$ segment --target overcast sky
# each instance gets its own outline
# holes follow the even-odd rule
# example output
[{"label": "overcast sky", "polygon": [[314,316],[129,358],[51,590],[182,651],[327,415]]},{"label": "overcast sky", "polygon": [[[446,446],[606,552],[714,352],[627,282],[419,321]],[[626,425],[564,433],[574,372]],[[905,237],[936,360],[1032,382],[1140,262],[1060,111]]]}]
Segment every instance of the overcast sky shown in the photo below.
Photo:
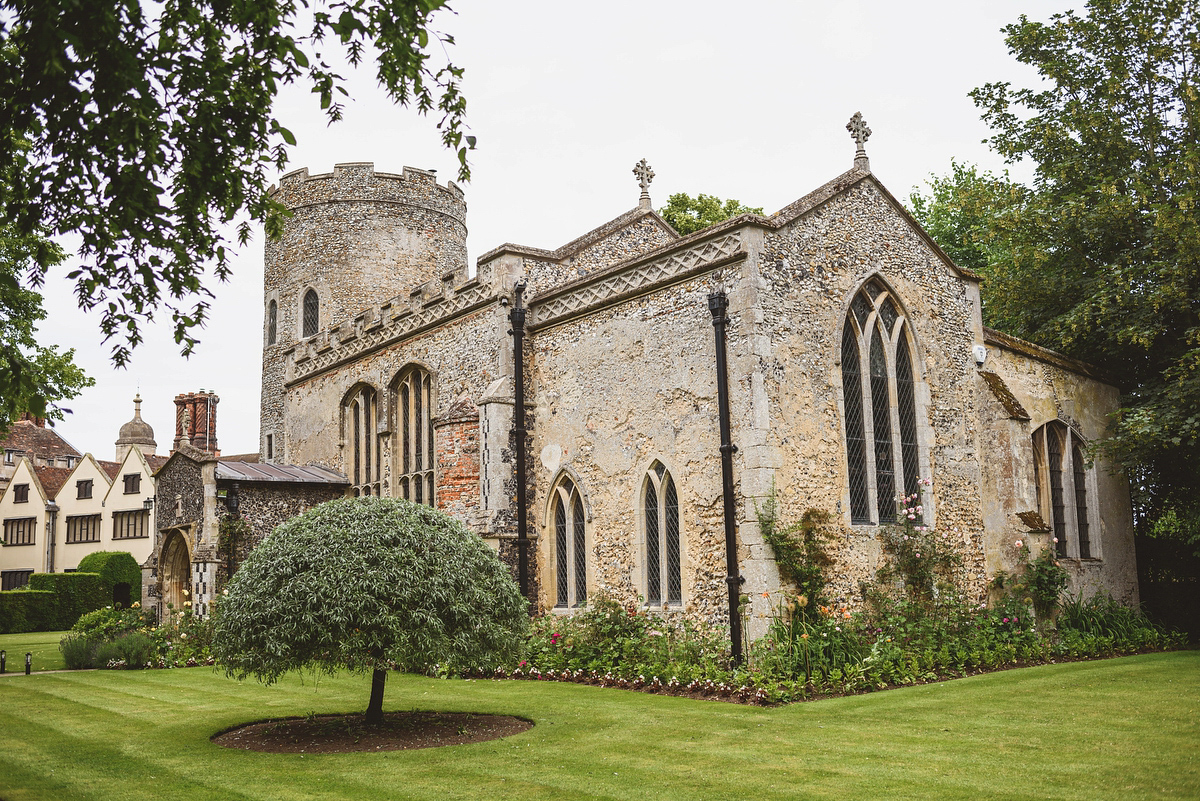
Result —
[{"label": "overcast sky", "polygon": [[[771,213],[851,167],[855,148],[844,125],[859,110],[874,133],[866,145],[874,174],[902,200],[932,173],[946,173],[953,158],[997,170],[1005,166],[981,141],[989,134],[967,92],[991,80],[1033,86],[1039,76],[1008,56],[1000,29],[1023,14],[1040,21],[1076,5],[1038,0],[971,2],[714,2],[495,2],[459,0],[433,26],[455,38],[448,55],[464,69],[469,124],[478,141],[467,192],[470,261],[505,241],[553,249],[637,205],[638,187],[631,170],[644,157],[657,173],[650,190],[656,208],[676,191],[731,197]],[[52,274],[46,290],[49,315],[38,338],[76,349],[76,359],[97,382],[77,400],[59,430],[78,449],[111,460],[119,426],[132,417],[132,397],[141,388],[144,417],[154,428],[160,454],[171,448],[176,394],[205,388],[220,394],[217,433],[223,454],[257,451],[262,317],[262,234],[235,256],[233,280],[214,289],[213,312],[196,354],[184,361],[165,323],[148,329],[127,370],[114,370],[98,329],[98,316],[79,313],[64,267]],[[324,172],[341,162],[372,161],[380,171],[399,172],[404,165],[437,170],[442,181],[455,177],[458,161],[441,147],[433,119],[390,105],[367,69],[354,75],[343,121],[329,128],[308,88],[296,87],[280,96],[277,115],[299,137],[288,168]],[[1029,178],[1026,165],[1010,170],[1017,179]]]}]

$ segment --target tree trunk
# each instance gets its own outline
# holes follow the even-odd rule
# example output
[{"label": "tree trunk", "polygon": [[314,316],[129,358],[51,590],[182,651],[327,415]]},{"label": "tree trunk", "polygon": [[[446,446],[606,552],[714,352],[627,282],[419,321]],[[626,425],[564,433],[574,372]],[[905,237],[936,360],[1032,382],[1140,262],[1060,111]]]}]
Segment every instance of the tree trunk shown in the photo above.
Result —
[{"label": "tree trunk", "polygon": [[382,723],[383,717],[383,701],[384,691],[387,675],[387,671],[383,669],[375,669],[372,678],[372,686],[369,704],[365,714],[365,722],[370,725]]}]

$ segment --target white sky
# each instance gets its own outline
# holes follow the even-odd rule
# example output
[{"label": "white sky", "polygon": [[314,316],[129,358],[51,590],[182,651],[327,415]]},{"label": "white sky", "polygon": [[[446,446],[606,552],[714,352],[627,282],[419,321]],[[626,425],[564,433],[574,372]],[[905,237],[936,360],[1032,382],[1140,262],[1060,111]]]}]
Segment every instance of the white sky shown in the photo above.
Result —
[{"label": "white sky", "polygon": [[[1023,13],[1040,22],[1070,7],[1065,0],[994,0],[990,2],[747,0],[739,4],[706,1],[573,3],[538,0],[516,3],[458,0],[434,25],[456,38],[449,57],[464,69],[469,125],[478,139],[467,196],[470,260],[506,241],[552,249],[637,205],[638,185],[630,170],[644,156],[657,174],[650,189],[656,208],[676,191],[731,197],[771,213],[851,167],[855,148],[844,126],[860,110],[874,133],[866,145],[873,172],[902,200],[932,173],[948,173],[951,157],[999,171],[1005,165],[980,142],[989,134],[967,92],[991,80],[1032,86],[1038,75],[1008,56],[1000,29]],[[233,280],[215,287],[212,314],[196,354],[186,361],[178,355],[167,320],[148,329],[127,370],[114,370],[100,341],[99,316],[80,313],[64,268],[51,275],[46,289],[48,317],[38,334],[41,341],[70,347],[97,385],[66,405],[75,410],[57,428],[77,448],[111,460],[119,426],[132,417],[132,397],[141,388],[143,416],[154,428],[160,454],[168,451],[173,433],[175,394],[206,388],[220,394],[217,435],[223,454],[257,451],[262,313],[262,235],[235,256]],[[294,87],[279,98],[278,117],[299,137],[288,168],[324,172],[341,162],[372,161],[380,171],[399,172],[404,165],[437,170],[442,182],[456,175],[457,160],[440,146],[435,120],[392,106],[378,89],[370,67],[353,75],[344,120],[330,128],[306,87]],[[1024,180],[1029,173],[1019,165],[1011,173]]]}]

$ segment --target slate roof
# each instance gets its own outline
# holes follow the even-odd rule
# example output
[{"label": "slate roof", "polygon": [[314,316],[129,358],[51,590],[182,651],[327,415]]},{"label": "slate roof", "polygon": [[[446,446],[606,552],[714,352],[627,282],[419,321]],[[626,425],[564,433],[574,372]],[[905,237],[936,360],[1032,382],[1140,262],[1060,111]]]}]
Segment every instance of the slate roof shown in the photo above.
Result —
[{"label": "slate roof", "polygon": [[274,464],[260,464],[241,461],[220,459],[217,464],[216,479],[246,482],[274,482],[336,484],[348,485],[349,481],[346,477],[331,469],[314,465],[305,466]]}]

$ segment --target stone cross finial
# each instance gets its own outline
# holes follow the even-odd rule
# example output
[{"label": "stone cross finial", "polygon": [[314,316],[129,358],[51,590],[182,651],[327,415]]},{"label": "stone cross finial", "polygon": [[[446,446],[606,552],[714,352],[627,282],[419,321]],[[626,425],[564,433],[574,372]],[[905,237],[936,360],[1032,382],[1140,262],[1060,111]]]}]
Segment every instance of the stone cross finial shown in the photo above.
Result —
[{"label": "stone cross finial", "polygon": [[869,162],[864,148],[865,143],[872,133],[871,129],[866,124],[861,112],[856,112],[846,126],[856,144],[857,148],[854,163],[855,167],[869,172]]},{"label": "stone cross finial", "polygon": [[633,168],[633,173],[637,177],[641,191],[639,202],[639,207],[646,209],[651,208],[651,202],[648,190],[649,185],[655,176],[654,172],[643,157]]}]

